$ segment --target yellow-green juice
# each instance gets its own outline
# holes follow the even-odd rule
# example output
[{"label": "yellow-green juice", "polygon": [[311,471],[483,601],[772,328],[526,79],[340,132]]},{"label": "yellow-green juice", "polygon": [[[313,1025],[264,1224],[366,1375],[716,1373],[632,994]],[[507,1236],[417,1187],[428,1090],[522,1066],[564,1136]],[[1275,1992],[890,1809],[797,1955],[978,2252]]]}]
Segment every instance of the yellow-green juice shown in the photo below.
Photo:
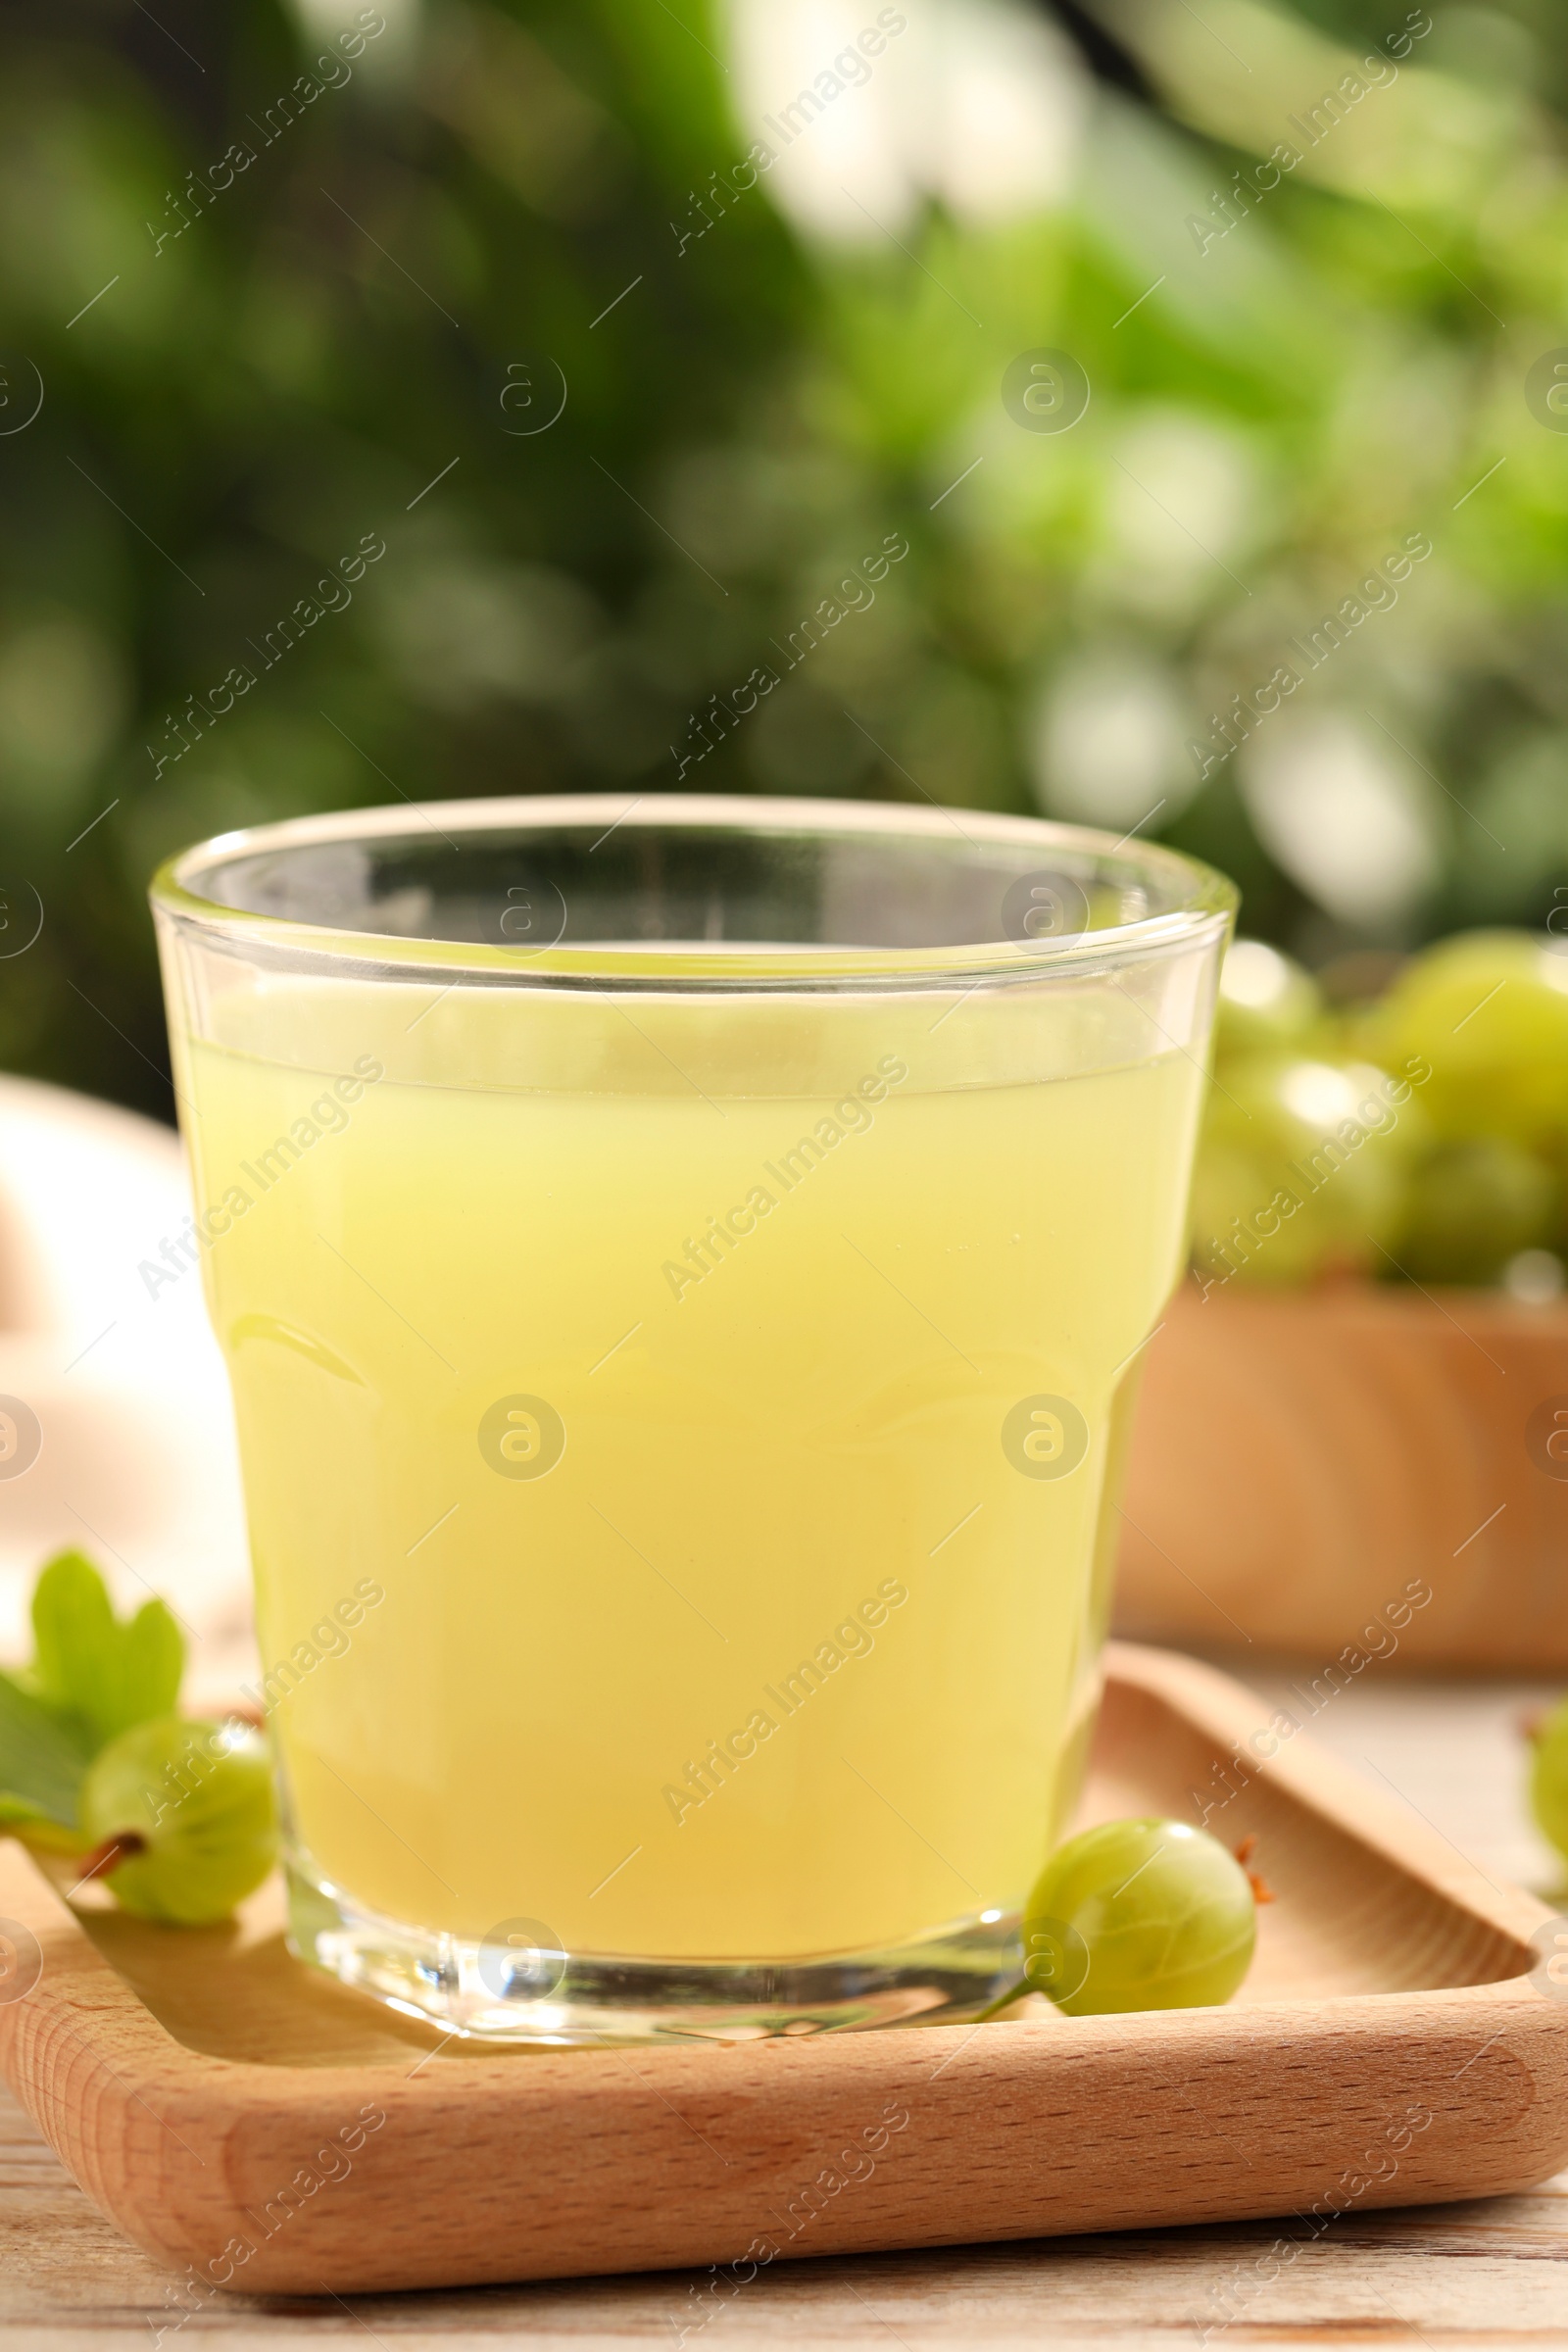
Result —
[{"label": "yellow-green juice", "polygon": [[1176,1277],[1200,1066],[1136,1005],[1017,989],[1004,1005],[947,993],[817,1013],[790,1004],[702,1004],[340,984],[326,1009],[282,982],[181,1045],[210,1305],[233,1383],[256,1573],[264,1688],[299,1843],[323,1881],[385,1918],[470,1939],[521,1915],[574,1952],[716,1959],[879,1951],[1018,1902],[1058,1831],[1095,1695],[1094,1580],[1109,1539],[1102,1502],[1142,1347]]}]

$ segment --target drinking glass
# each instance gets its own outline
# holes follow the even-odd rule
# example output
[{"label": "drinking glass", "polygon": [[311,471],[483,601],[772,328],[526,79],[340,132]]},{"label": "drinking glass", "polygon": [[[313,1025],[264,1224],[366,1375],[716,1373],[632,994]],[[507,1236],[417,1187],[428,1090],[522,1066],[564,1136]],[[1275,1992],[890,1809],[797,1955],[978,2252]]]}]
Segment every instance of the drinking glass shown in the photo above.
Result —
[{"label": "drinking glass", "polygon": [[314,817],[224,836],[172,859],[152,886],[208,1302],[232,1384],[253,1549],[263,1707],[278,1763],[294,1949],[348,1982],[452,2031],[536,2041],[810,2032],[972,2012],[1014,1976],[1019,1904],[1069,1817],[1094,1715],[1118,1474],[1142,1351],[1177,1276],[1214,989],[1235,894],[1218,875],[1167,850],[1015,817],[885,806],[664,796],[494,800]]}]

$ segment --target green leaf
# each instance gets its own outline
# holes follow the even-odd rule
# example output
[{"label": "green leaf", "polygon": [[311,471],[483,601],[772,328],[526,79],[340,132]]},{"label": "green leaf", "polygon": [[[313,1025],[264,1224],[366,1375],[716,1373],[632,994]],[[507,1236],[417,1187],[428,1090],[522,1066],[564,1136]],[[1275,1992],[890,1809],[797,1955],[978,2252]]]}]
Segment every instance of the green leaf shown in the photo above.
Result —
[{"label": "green leaf", "polygon": [[116,1618],[100,1572],[80,1551],[67,1550],[48,1563],[39,1575],[31,1603],[36,1651],[31,1681],[44,1701],[81,1719],[92,1734],[94,1750],[136,1723],[174,1712],[184,1664],[184,1641],[176,1622],[161,1599],[150,1600],[126,1623]]},{"label": "green leaf", "polygon": [[7,1675],[0,1673],[0,1828],[25,1834],[29,1828],[49,1826],[76,1833],[78,1787],[98,1743],[90,1728],[74,1714],[28,1690]]}]

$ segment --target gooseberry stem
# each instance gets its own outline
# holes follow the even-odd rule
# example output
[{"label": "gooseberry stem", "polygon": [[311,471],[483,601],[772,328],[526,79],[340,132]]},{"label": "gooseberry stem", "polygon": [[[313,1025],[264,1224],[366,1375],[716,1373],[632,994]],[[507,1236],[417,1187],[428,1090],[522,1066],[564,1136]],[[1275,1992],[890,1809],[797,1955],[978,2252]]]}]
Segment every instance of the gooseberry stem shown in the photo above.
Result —
[{"label": "gooseberry stem", "polygon": [[977,2024],[990,2021],[1025,1993],[1035,1989],[1026,1974],[1012,1985],[997,1996],[977,2014],[973,2022]]},{"label": "gooseberry stem", "polygon": [[70,1891],[73,1895],[92,1880],[116,1868],[122,1862],[146,1850],[147,1840],[137,1833],[127,1832],[107,1839],[83,1858],[80,1875]]}]

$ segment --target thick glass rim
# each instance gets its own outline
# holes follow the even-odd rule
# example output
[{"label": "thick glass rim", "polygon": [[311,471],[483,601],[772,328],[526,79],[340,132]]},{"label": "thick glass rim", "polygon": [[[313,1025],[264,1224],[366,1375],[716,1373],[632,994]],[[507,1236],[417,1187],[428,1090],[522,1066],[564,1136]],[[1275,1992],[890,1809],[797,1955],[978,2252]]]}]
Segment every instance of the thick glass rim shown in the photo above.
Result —
[{"label": "thick glass rim", "polygon": [[[949,981],[1032,977],[1190,949],[1225,933],[1239,902],[1236,887],[1214,868],[1172,849],[1054,820],[905,803],[651,793],[528,795],[382,807],[304,816],[227,832],[189,847],[162,863],[148,889],[154,908],[215,948],[296,968],[387,976],[467,975],[484,984],[785,988],[863,982],[938,986]],[[597,825],[613,831],[636,813],[637,828],[840,839],[924,841],[966,849],[1029,850],[1122,869],[1128,884],[1156,883],[1168,902],[1159,911],[1060,937],[998,939],[931,947],[780,943],[610,941],[531,950],[524,960],[507,946],[345,928],[230,906],[203,891],[214,872],[242,858],[298,849],[403,840],[421,844],[424,831],[539,837]]]}]

